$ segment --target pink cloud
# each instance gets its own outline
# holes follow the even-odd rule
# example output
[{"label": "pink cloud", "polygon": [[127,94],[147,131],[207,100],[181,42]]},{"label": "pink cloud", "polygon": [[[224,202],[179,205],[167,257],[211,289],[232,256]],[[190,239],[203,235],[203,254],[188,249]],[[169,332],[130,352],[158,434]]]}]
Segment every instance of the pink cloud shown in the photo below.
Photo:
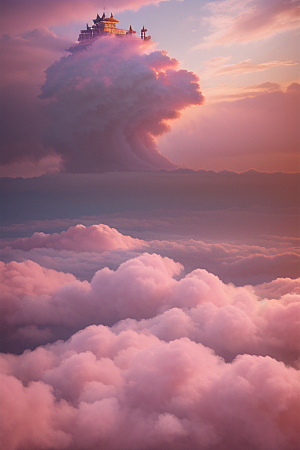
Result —
[{"label": "pink cloud", "polygon": [[[25,174],[33,170],[36,176],[42,171],[58,171],[63,164],[68,171],[147,170],[177,167],[158,151],[155,138],[170,129],[167,120],[179,118],[181,110],[191,105],[202,103],[203,98],[199,90],[198,78],[193,73],[177,69],[178,62],[168,57],[166,52],[153,51],[151,45],[142,45],[139,38],[114,39],[106,37],[95,42],[88,50],[62,58],[60,62],[52,63],[63,55],[71,43],[57,37],[52,33],[41,29],[24,33],[22,37],[4,37],[1,42],[4,55],[3,85],[4,91],[2,112],[3,116],[2,150],[1,155],[2,175],[20,173],[23,164]],[[52,162],[49,167],[44,165],[49,157]],[[43,101],[38,98],[41,84]],[[47,79],[45,83],[45,71],[48,66]]]},{"label": "pink cloud", "polygon": [[28,251],[35,248],[51,248],[59,250],[69,250],[85,252],[103,252],[118,249],[132,249],[148,245],[140,240],[125,236],[120,233],[115,229],[103,224],[95,225],[89,227],[79,224],[60,233],[48,234],[41,232],[35,232],[30,238],[19,238],[8,244],[11,248]]},{"label": "pink cloud", "polygon": [[16,299],[24,296],[24,295],[35,295],[39,296],[44,295],[51,294],[64,285],[69,282],[75,281],[75,277],[71,274],[67,274],[53,270],[44,268],[32,261],[29,260],[22,263],[18,263],[13,261],[7,264],[0,262],[1,270],[1,286],[2,296],[11,295]]},{"label": "pink cloud", "polygon": [[[115,271],[104,268],[95,273],[91,283],[78,281],[72,275],[59,273],[45,269],[32,262],[3,264],[2,311],[2,349],[18,349],[61,338],[67,339],[72,333],[93,323],[109,325],[115,324],[121,320],[126,320],[115,326],[116,331],[131,329],[140,332],[146,332],[168,341],[182,337],[186,337],[214,349],[218,354],[230,360],[242,352],[260,355],[269,355],[293,365],[299,356],[299,343],[297,327],[295,320],[299,311],[299,297],[289,279],[280,283],[287,286],[278,300],[265,300],[261,302],[251,287],[237,287],[225,284],[217,277],[202,269],[198,269],[180,278],[183,267],[172,260],[155,254],[144,254],[138,257],[125,262]],[[262,294],[269,288],[262,287]]]},{"label": "pink cloud", "polygon": [[[299,280],[281,279],[255,287],[225,284],[217,277],[200,268],[184,276],[181,265],[168,258],[145,254],[121,264],[116,271],[105,268],[97,272],[90,283],[77,280],[73,275],[46,269],[33,262],[1,264],[1,350],[19,352],[29,346],[36,349],[19,355],[0,353],[1,403],[0,415],[1,445],[6,450],[24,450],[29,448],[78,449],[94,450],[100,448],[122,450],[127,448],[181,450],[199,449],[208,450],[230,450],[237,448],[284,450],[297,450],[300,443],[298,422],[300,393],[299,386]],[[81,226],[60,234],[47,235],[48,241],[59,247],[76,245],[77,233],[97,244],[98,234],[107,233],[110,240],[132,244],[132,239],[106,227],[97,226],[85,228]],[[222,244],[212,250],[222,254],[233,251],[230,245]],[[29,246],[38,242],[34,235],[25,242]],[[50,344],[58,338],[69,339]],[[35,348],[39,343],[48,345]]]},{"label": "pink cloud", "polygon": [[299,447],[298,410],[300,395],[297,371],[269,357],[240,356],[230,364],[226,363],[209,349],[186,338],[166,343],[151,335],[143,335],[130,330],[116,334],[106,327],[92,326],[74,335],[67,343],[60,342],[19,356],[1,355],[2,377],[2,404],[9,413],[2,416],[1,425],[3,432],[2,442],[7,450],[44,447],[69,450],[76,448],[94,449],[102,448],[122,450],[126,448],[179,449],[187,450],[191,448],[227,450],[240,447],[254,449],[295,450]]},{"label": "pink cloud", "polygon": [[255,291],[261,298],[277,299],[284,295],[288,294],[290,292],[300,295],[300,280],[298,279],[279,278],[269,283],[264,283],[255,287]]},{"label": "pink cloud", "polygon": [[289,252],[273,255],[253,254],[235,261],[227,262],[223,262],[223,269],[225,274],[227,271],[234,273],[238,276],[241,275],[241,279],[244,276],[256,275],[259,282],[271,275],[278,274],[282,277],[287,277],[296,278],[299,276],[300,262],[300,255],[296,253],[298,248],[295,248],[295,252]]},{"label": "pink cloud", "polygon": [[78,52],[62,59],[47,69],[47,81],[42,87],[42,99],[52,99],[48,107],[51,122],[45,142],[62,156],[66,170],[72,172],[92,172],[112,170],[141,170],[170,169],[177,167],[158,151],[154,137],[163,134],[170,129],[166,122],[180,117],[180,111],[191,105],[201,104],[203,100],[196,75],[184,70],[177,70],[178,61],[169,58],[165,52],[153,52],[151,46],[141,44],[140,39],[127,37],[122,39],[109,36],[97,40],[85,51]]},{"label": "pink cloud", "polygon": [[[20,262],[30,259],[47,268],[72,273],[81,279],[90,280],[96,271],[106,266],[114,270],[122,263],[138,255],[146,250],[150,253],[157,253],[179,262],[189,271],[201,267],[217,275],[224,281],[231,281],[239,285],[248,284],[257,284],[280,277],[288,277],[296,278],[300,275],[299,268],[299,259],[297,242],[293,242],[287,238],[280,245],[277,237],[267,237],[258,245],[227,242],[221,242],[213,243],[198,239],[189,239],[168,234],[169,239],[143,240],[121,234],[115,229],[103,224],[97,224],[88,226],[75,225],[60,233],[47,234],[43,232],[36,232],[30,237],[5,240],[1,242],[1,254],[5,261],[14,260]],[[159,221],[139,223],[140,229],[164,225],[170,227],[168,222],[171,218],[166,217],[164,221]],[[131,224],[131,234],[137,234],[137,219],[132,219]],[[54,221],[54,226],[69,223],[65,221]],[[120,220],[114,222],[124,227],[124,221]],[[43,228],[43,222],[38,221],[38,225]],[[125,224],[129,224],[129,220],[125,220]],[[223,213],[223,227],[225,217]],[[92,218],[85,223],[91,222]]]},{"label": "pink cloud", "polygon": [[291,0],[286,1],[276,0],[269,2],[262,0],[227,0],[225,1],[210,2],[204,6],[212,14],[205,19],[210,25],[212,30],[211,34],[204,38],[204,43],[195,46],[195,48],[209,48],[216,45],[230,45],[234,43],[246,43],[269,38],[279,33],[299,28],[299,2]]}]

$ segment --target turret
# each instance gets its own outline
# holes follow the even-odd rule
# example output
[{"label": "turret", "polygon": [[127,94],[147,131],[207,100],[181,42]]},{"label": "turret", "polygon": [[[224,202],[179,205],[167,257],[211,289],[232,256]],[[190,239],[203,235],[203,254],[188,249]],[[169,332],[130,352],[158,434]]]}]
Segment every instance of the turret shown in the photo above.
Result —
[{"label": "turret", "polygon": [[141,31],[141,39],[144,40],[150,40],[151,38],[151,36],[146,36],[146,32],[149,31],[143,26],[142,30]]},{"label": "turret", "polygon": [[145,29],[144,25],[143,28],[141,30],[141,39],[144,39],[146,35],[147,29]]}]

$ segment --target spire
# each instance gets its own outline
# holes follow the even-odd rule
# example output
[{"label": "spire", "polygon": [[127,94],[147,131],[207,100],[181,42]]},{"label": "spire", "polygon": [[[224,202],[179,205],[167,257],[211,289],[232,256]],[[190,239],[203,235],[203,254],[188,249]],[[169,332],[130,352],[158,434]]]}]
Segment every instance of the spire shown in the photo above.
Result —
[{"label": "spire", "polygon": [[119,21],[118,20],[114,18],[113,13],[111,13],[111,15],[109,19],[105,19],[108,21],[114,23],[119,23]]},{"label": "spire", "polygon": [[136,33],[137,32],[133,30],[131,25],[130,24],[129,31],[125,34],[130,34],[131,35]]},{"label": "spire", "polygon": [[144,40],[149,40],[150,38],[151,37],[146,37],[146,34],[147,30],[143,24],[143,28],[141,30],[141,39]]},{"label": "spire", "polygon": [[101,19],[98,13],[96,19],[93,20],[94,24],[95,24],[101,21]]}]

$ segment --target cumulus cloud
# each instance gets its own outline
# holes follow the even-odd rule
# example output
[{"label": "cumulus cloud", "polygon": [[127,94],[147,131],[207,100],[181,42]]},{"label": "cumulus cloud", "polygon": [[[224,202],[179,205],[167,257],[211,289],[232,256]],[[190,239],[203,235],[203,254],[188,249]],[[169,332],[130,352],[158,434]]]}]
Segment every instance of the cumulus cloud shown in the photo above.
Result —
[{"label": "cumulus cloud", "polygon": [[[183,268],[181,264],[155,254],[144,254],[124,262],[116,271],[105,268],[98,271],[90,282],[77,280],[74,276],[42,268],[38,264],[31,262],[18,263],[14,262],[2,266],[2,315],[2,350],[17,351],[61,338],[66,339],[74,332],[91,324],[115,325],[117,331],[130,329],[140,332],[148,332],[167,341],[182,337],[186,337],[210,347],[227,360],[231,360],[242,352],[260,355],[270,355],[289,364],[295,364],[299,356],[299,328],[296,318],[299,314],[299,296],[290,289],[277,300],[260,300],[251,287],[237,287],[225,284],[217,277],[202,269],[198,269],[184,276],[180,276]],[[287,283],[288,288],[294,287],[288,278]],[[266,291],[267,287],[263,285],[261,293]]]},{"label": "cumulus cloud", "polygon": [[156,51],[136,38],[126,37],[119,39],[113,36],[100,38],[85,50],[63,58],[47,69],[47,79],[42,88],[42,99],[53,99],[48,106],[48,112],[52,123],[45,138],[45,143],[56,150],[62,157],[66,171],[74,172],[92,172],[112,170],[133,170],[170,169],[176,166],[159,152],[154,138],[163,134],[170,128],[166,121],[179,117],[180,111],[191,105],[201,104],[203,100],[196,75],[184,70],[177,70],[178,61],[168,57],[165,52]]},{"label": "cumulus cloud", "polygon": [[[80,281],[70,274],[47,269],[32,261],[0,264],[1,350],[8,353],[0,353],[0,408],[1,447],[7,450],[23,450],[34,448],[75,450],[176,449],[230,450],[242,448],[254,450],[298,450],[300,443],[298,420],[300,399],[299,380],[300,343],[299,326],[300,307],[299,286],[300,280],[280,279],[254,287],[225,284],[219,278],[203,269],[197,269],[185,275],[181,264],[159,255],[146,253],[123,263],[115,271],[106,267],[96,272],[91,282]],[[82,254],[93,255],[89,250],[91,242],[101,255],[103,250],[123,246],[123,252],[132,251],[141,241],[121,234],[105,225],[71,227],[65,232],[48,235],[36,233],[31,237],[10,242],[14,252],[23,247],[29,255],[38,245],[37,251],[76,252],[79,260]],[[236,251],[228,244],[211,246],[202,244],[204,250],[217,253],[222,257]],[[162,249],[176,243],[152,242]],[[196,247],[200,243],[189,241]]]},{"label": "cumulus cloud", "polygon": [[284,450],[296,450],[299,446],[298,420],[300,395],[299,386],[299,372],[271,358],[246,355],[240,356],[231,364],[226,363],[209,349],[186,338],[167,343],[151,335],[145,335],[129,330],[117,334],[104,326],[92,326],[74,335],[68,342],[61,342],[18,356],[1,354],[1,402],[8,414],[3,414],[1,422],[3,447],[8,450],[32,448],[71,449],[83,448],[88,450],[101,448],[123,450],[129,448],[150,449],[205,449],[230,450],[237,448]]},{"label": "cumulus cloud", "polygon": [[41,232],[35,232],[30,238],[19,238],[8,244],[12,249],[19,249],[27,251],[36,248],[51,248],[59,250],[69,250],[85,252],[102,252],[117,249],[132,249],[147,245],[143,241],[122,235],[115,229],[103,224],[95,225],[89,227],[79,224],[60,233],[48,234]]},{"label": "cumulus cloud", "polygon": [[205,8],[211,14],[204,19],[210,24],[212,32],[208,36],[204,38],[204,42],[194,47],[195,49],[200,48],[209,48],[216,45],[230,45],[234,43],[245,43],[269,38],[278,33],[279,33],[299,28],[299,2],[292,0],[283,1],[279,0],[274,0],[270,3],[263,0],[227,0],[206,3]]},{"label": "cumulus cloud", "polygon": [[278,299],[282,296],[292,292],[300,296],[300,278],[296,279],[283,278],[279,278],[269,283],[264,283],[255,287],[255,291],[260,297],[272,299]]},{"label": "cumulus cloud", "polygon": [[[259,245],[222,242],[213,243],[202,240],[184,238],[168,233],[168,239],[137,239],[121,234],[115,229],[103,224],[96,224],[88,226],[80,225],[73,226],[60,233],[47,234],[43,232],[36,232],[30,237],[11,239],[4,239],[0,242],[2,259],[6,262],[14,260],[20,262],[30,259],[47,268],[71,273],[82,280],[91,280],[96,270],[106,267],[116,270],[120,264],[144,252],[155,253],[168,257],[184,265],[186,272],[192,271],[200,266],[218,276],[225,282],[233,282],[238,285],[262,283],[280,277],[286,277],[297,278],[300,274],[300,258],[297,244],[287,239],[280,246],[277,238],[269,237],[262,241]],[[166,225],[169,218],[166,217],[164,221],[144,222],[144,227]],[[136,220],[131,220],[132,226],[136,228]],[[122,225],[122,220],[114,220],[118,225]],[[131,229],[131,233],[136,234],[136,230]],[[86,222],[92,221],[91,217]],[[53,225],[60,222],[54,221]],[[41,227],[43,222],[38,222]],[[248,224],[250,219],[248,215]]]}]

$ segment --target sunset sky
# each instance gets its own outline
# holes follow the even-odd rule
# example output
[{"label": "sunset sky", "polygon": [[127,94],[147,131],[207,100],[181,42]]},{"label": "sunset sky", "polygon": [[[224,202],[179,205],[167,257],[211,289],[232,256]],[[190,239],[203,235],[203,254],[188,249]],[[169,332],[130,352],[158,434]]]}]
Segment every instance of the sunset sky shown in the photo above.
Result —
[{"label": "sunset sky", "polygon": [[[0,448],[4,450],[300,450],[300,355],[299,154],[300,92],[299,69],[299,0],[105,0],[0,0],[1,52],[1,139],[0,184],[1,206],[0,271]],[[108,18],[112,11],[120,28],[137,30],[136,36],[102,36],[85,48],[77,42],[79,32],[105,9]],[[147,27],[151,41],[140,40],[141,27]]]},{"label": "sunset sky", "polygon": [[[170,57],[179,60],[180,67],[196,74],[200,79],[201,90],[205,99],[203,105],[181,108],[182,116],[180,120],[170,121],[171,132],[161,132],[156,136],[159,150],[177,164],[194,169],[247,171],[252,168],[260,171],[271,172],[281,171],[294,172],[298,170],[297,148],[299,144],[299,51],[297,38],[299,31],[299,2],[294,0],[240,0],[204,1],[194,0],[153,2],[137,0],[132,2],[113,0],[103,6],[97,1],[69,1],[13,0],[2,2],[2,47],[3,61],[2,78],[4,123],[9,122],[4,128],[4,146],[1,175],[15,175],[38,174],[56,169],[58,162],[54,155],[39,159],[43,152],[41,112],[43,102],[37,97],[45,80],[45,70],[57,59],[66,54],[65,50],[76,41],[80,30],[106,8],[108,15],[112,11],[120,21],[120,26],[128,30],[130,23],[138,34],[143,24],[147,26],[156,50],[166,51]],[[30,148],[36,147],[36,152],[28,156],[24,142],[29,139]],[[27,109],[32,110],[25,123],[23,111]],[[17,157],[12,157],[16,147],[20,148]],[[36,123],[37,115],[41,121]]]}]

